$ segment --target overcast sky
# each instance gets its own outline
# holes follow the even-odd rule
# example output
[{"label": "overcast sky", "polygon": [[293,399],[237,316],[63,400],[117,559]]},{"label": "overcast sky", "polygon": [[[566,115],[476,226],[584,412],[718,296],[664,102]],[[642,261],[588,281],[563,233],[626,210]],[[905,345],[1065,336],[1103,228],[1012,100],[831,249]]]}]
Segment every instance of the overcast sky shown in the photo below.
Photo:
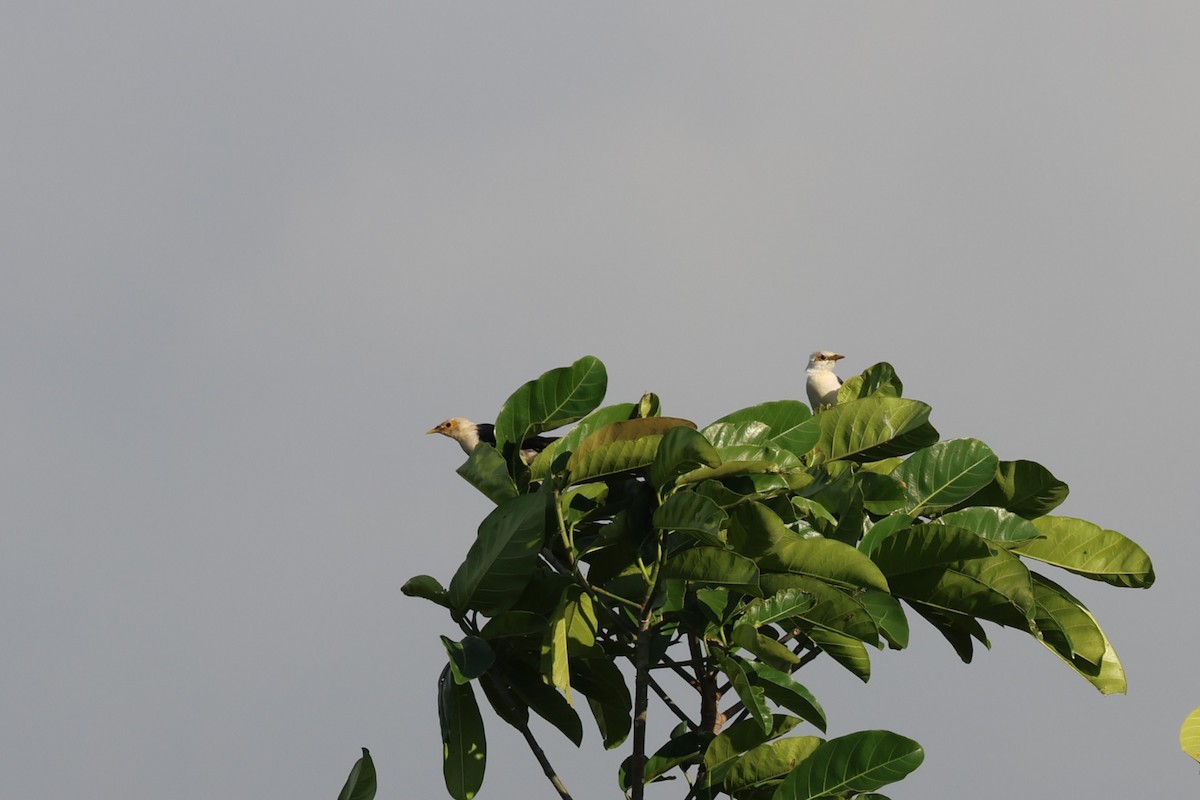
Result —
[{"label": "overcast sky", "polygon": [[[1200,259],[1200,7],[1191,2],[592,4],[46,2],[8,4],[0,30],[0,368],[0,796],[52,798],[334,798],[363,745],[375,755],[383,799],[444,798],[434,694],[449,622],[437,607],[399,594],[405,578],[424,572],[449,580],[490,504],[453,473],[463,458],[453,443],[423,431],[452,414],[487,420],[520,383],[590,353],[607,363],[611,403],[658,391],[666,412],[705,423],[744,405],[803,396],[802,367],[814,348],[845,352],[844,377],[883,359],[895,364],[909,396],[930,402],[943,437],[978,436],[1004,458],[1037,459],[1073,487],[1063,511],[1127,533],[1151,552],[1159,583],[1145,592],[1062,578],[1096,613],[1127,667],[1129,696],[1103,697],[1029,637],[1002,630],[970,666],[914,614],[911,649],[875,654],[868,685],[821,658],[802,673],[830,716],[830,735],[887,727],[924,744],[926,764],[887,793],[903,798],[1184,797],[1200,791],[1197,766],[1178,750],[1178,725],[1200,702],[1194,577],[1200,558],[1194,495],[1195,269]],[[491,758],[481,798],[552,797],[521,737],[487,713]],[[544,731],[552,756],[577,800],[614,797],[619,752],[603,753],[589,719],[583,752]],[[678,782],[653,796],[679,798]]]}]

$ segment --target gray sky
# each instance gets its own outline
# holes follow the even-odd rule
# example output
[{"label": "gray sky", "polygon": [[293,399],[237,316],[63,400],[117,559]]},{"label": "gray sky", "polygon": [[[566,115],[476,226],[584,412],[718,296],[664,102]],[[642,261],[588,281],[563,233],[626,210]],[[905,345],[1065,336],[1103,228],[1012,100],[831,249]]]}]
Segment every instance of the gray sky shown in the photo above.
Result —
[{"label": "gray sky", "polygon": [[[490,504],[454,474],[462,454],[426,428],[452,414],[488,420],[518,384],[588,353],[607,362],[612,403],[657,390],[667,412],[704,423],[746,404],[803,396],[802,369],[811,349],[847,352],[843,375],[890,360],[946,438],[977,435],[1003,457],[1039,460],[1073,487],[1063,511],[1130,534],[1154,556],[1159,583],[1146,593],[1063,579],[1097,614],[1127,667],[1130,695],[1105,699],[1030,638],[1002,630],[969,667],[916,615],[911,650],[876,654],[869,685],[819,658],[803,675],[831,717],[830,735],[883,726],[919,740],[927,762],[888,794],[901,798],[1191,796],[1200,786],[1196,766],[1178,750],[1178,725],[1199,702],[1194,579],[1200,544],[1184,501],[1192,491],[1190,406],[1197,391],[1194,269],[1200,255],[1200,7],[1193,3],[604,4],[236,3],[16,3],[0,28],[3,148],[0,152],[0,454],[0,634],[5,642],[0,700],[0,796],[60,798],[334,798],[362,745],[373,750],[384,798],[443,798],[434,690],[444,656],[436,634],[453,632],[437,608],[398,592],[411,574],[452,575]],[[489,716],[491,756],[482,798],[552,796],[518,735]],[[589,721],[583,753],[544,737],[576,798],[613,798],[619,753],[602,754]]]}]

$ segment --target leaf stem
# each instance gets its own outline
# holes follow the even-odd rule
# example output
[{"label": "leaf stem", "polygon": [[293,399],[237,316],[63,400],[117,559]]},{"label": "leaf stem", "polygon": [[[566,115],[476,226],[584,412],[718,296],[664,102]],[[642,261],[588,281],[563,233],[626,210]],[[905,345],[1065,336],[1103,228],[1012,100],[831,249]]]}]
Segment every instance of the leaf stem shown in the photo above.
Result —
[{"label": "leaf stem", "polygon": [[527,723],[521,721],[517,707],[502,680],[499,679],[489,670],[485,675],[496,692],[496,696],[502,700],[512,713],[513,720],[512,724],[520,731],[547,778],[552,784],[562,800],[573,800],[564,783],[548,759],[544,751],[530,730]]}]

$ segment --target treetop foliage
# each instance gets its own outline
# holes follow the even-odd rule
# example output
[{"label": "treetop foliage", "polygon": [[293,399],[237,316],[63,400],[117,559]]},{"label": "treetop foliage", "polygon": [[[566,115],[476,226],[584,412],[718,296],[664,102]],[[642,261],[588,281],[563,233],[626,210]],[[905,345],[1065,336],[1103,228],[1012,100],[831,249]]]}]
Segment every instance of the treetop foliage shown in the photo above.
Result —
[{"label": "treetop foliage", "polygon": [[[824,740],[827,721],[819,702],[794,675],[814,658],[825,655],[865,682],[871,675],[869,648],[906,648],[911,612],[938,630],[964,662],[972,661],[977,643],[990,648],[985,623],[1024,630],[1103,694],[1126,691],[1125,676],[1114,648],[1083,603],[1041,570],[1049,566],[1117,587],[1148,588],[1155,578],[1147,553],[1125,536],[1081,519],[1051,514],[1067,495],[1067,485],[1034,461],[1002,460],[979,439],[940,441],[927,404],[903,397],[903,385],[891,365],[880,362],[844,383],[835,406],[813,412],[800,400],[778,399],[733,412],[706,425],[662,414],[657,396],[602,407],[608,376],[600,360],[587,356],[518,387],[495,417],[496,446],[477,446],[457,473],[496,504],[447,587],[428,575],[410,579],[403,591],[446,607],[464,637],[442,639],[449,659],[437,684],[446,784],[453,798],[472,798],[483,782],[487,746],[474,685],[501,719],[521,731],[557,792],[570,796],[527,726],[531,710],[579,746],[584,736],[580,710],[586,704],[604,747],[617,748],[633,736],[631,754],[616,777],[621,789],[641,799],[646,784],[683,774],[681,797],[753,800],[864,796],[916,769],[924,755],[918,743],[890,731],[865,731]],[[668,740],[651,749],[645,725],[651,691],[680,723]],[[527,465],[519,453],[524,439],[574,423],[572,428]],[[679,689],[698,710],[690,714],[674,696]]]}]

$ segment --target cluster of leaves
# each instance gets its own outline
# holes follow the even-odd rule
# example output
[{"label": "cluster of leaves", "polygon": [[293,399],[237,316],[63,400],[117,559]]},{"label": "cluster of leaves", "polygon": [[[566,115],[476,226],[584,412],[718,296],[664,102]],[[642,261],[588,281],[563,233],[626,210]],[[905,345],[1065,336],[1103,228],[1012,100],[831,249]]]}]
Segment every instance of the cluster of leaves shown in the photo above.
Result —
[{"label": "cluster of leaves", "polygon": [[[477,683],[498,716],[522,732],[561,796],[570,796],[527,728],[531,710],[579,745],[583,734],[576,698],[585,697],[606,748],[620,747],[632,733],[632,753],[617,776],[622,789],[640,799],[645,784],[682,771],[692,799],[726,795],[742,800],[862,796],[903,777],[924,759],[919,744],[889,731],[865,731],[835,738],[789,734],[801,724],[825,732],[826,718],[817,700],[794,674],[822,652],[865,682],[871,673],[868,647],[904,649],[910,636],[906,606],[937,629],[967,662],[977,642],[989,646],[983,622],[1025,630],[1105,694],[1125,691],[1125,677],[1113,648],[1088,609],[1063,587],[1027,566],[1032,560],[1120,587],[1149,587],[1154,577],[1148,556],[1126,536],[1083,520],[1049,514],[1067,496],[1067,485],[1031,461],[1002,461],[978,439],[939,440],[927,404],[902,397],[902,384],[889,364],[879,363],[843,384],[836,406],[813,413],[799,400],[772,401],[729,414],[701,429],[688,420],[661,415],[657,396],[601,407],[608,377],[600,360],[586,357],[519,387],[495,420],[496,447],[480,444],[457,472],[496,504],[447,588],[428,575],[410,579],[403,590],[446,607],[465,637],[443,639],[449,658],[438,687],[447,786],[453,798],[471,798],[482,783],[487,745],[473,685]],[[667,741],[652,751],[646,743],[646,708],[651,690],[681,722]],[[527,466],[520,456],[523,439],[571,423],[576,425]],[[699,711],[689,716],[657,676],[681,683]]]}]

